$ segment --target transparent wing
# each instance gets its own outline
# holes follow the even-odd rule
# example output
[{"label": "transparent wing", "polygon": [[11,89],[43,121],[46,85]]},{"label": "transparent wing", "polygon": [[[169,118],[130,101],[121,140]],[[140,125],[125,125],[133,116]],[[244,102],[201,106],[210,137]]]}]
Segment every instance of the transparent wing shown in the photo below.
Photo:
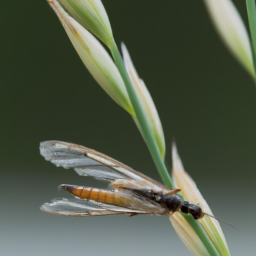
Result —
[{"label": "transparent wing", "polygon": [[158,215],[162,215],[166,213],[166,209],[156,202],[150,199],[151,198],[144,197],[144,195],[137,194],[132,191],[128,190],[115,190],[116,195],[115,198],[117,198],[122,202],[121,206],[124,206],[128,208],[128,209],[132,209],[136,211],[140,211],[145,213]]},{"label": "transparent wing", "polygon": [[82,176],[92,176],[96,178],[96,179],[112,181],[114,180],[121,179],[143,181],[147,181],[147,186],[154,190],[170,190],[163,185],[157,182],[127,166],[118,161],[103,154],[94,150],[78,145],[70,143],[58,141],[45,141],[40,144],[40,153],[46,160],[51,162],[57,166],[61,166],[65,168],[74,168],[77,173]]},{"label": "transparent wing", "polygon": [[110,215],[123,214],[136,213],[140,214],[144,214],[147,212],[133,210],[126,208],[115,206],[113,205],[101,204],[94,201],[88,200],[69,199],[63,198],[55,198],[57,199],[53,199],[50,203],[46,203],[41,206],[41,210],[52,214],[58,215],[78,217],[97,216]]},{"label": "transparent wing", "polygon": [[118,190],[122,189],[126,189],[134,191],[139,190],[154,191],[154,193],[162,194],[166,195],[168,194],[169,195],[178,193],[181,190],[179,189],[175,189],[171,190],[167,188],[163,189],[158,186],[157,186],[146,180],[142,180],[136,181],[138,180],[134,180],[116,179],[118,180],[111,181],[111,187],[114,189],[118,189]]}]

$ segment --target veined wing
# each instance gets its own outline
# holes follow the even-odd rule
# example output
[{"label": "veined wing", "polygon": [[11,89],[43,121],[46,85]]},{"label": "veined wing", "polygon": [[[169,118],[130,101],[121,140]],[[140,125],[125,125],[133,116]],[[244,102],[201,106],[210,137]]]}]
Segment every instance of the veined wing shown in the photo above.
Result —
[{"label": "veined wing", "polygon": [[175,194],[179,192],[181,190],[179,189],[173,189],[171,190],[165,187],[165,189],[160,188],[162,187],[156,186],[152,186],[152,183],[146,180],[131,180],[120,179],[112,181],[111,182],[111,187],[114,189],[119,189],[117,190],[126,189],[133,191],[137,191],[139,190],[148,191],[149,193],[152,191],[160,195],[162,194],[167,195]]},{"label": "veined wing", "polygon": [[41,155],[45,157],[46,160],[50,161],[57,166],[61,166],[65,168],[74,168],[77,173],[82,176],[92,176],[98,179],[102,180],[113,181],[119,179],[142,181],[146,181],[148,187],[153,190],[162,190],[171,191],[171,190],[141,173],[106,155],[91,149],[78,145],[70,143],[58,141],[45,141],[40,144],[40,151]]},{"label": "veined wing", "polygon": [[89,200],[68,199],[64,198],[55,198],[57,199],[53,199],[50,203],[46,203],[41,206],[41,210],[45,211],[45,212],[57,215],[77,217],[100,216],[106,215],[129,214],[147,214],[147,212],[131,210],[131,209],[110,205],[102,204],[97,204],[97,202]]}]

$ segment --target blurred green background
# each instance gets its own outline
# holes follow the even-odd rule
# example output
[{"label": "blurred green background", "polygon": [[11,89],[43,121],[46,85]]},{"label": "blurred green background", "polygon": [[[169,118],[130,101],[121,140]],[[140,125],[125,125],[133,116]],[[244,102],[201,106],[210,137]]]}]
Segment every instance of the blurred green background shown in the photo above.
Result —
[{"label": "blurred green background", "polygon": [[[0,246],[1,254],[6,256],[21,255],[70,255],[74,253],[81,255],[191,255],[188,250],[179,239],[166,217],[140,216],[129,218],[122,216],[83,218],[68,218],[49,215],[39,210],[40,205],[54,197],[69,196],[57,190],[57,186],[62,183],[106,187],[105,183],[78,176],[75,172],[58,168],[45,161],[39,154],[39,142],[46,140],[64,140],[87,146],[107,154],[160,181],[158,174],[143,140],[129,115],[112,101],[95,82],[78,57],[56,16],[45,1],[24,0],[20,1],[2,1],[1,6],[1,97],[0,105],[1,117],[1,163],[1,213]],[[171,165],[171,139],[175,136],[180,154],[187,171],[193,178],[211,207],[215,215],[237,226],[240,232],[222,224],[232,255],[255,255],[255,216],[256,140],[256,92],[254,82],[227,50],[216,33],[208,17],[203,1],[167,1],[135,0],[126,1],[104,0],[104,4],[110,18],[116,41],[126,43],[138,72],[147,85],[159,112],[165,132],[167,147],[166,161]],[[234,0],[236,4],[248,28],[245,1]]]}]

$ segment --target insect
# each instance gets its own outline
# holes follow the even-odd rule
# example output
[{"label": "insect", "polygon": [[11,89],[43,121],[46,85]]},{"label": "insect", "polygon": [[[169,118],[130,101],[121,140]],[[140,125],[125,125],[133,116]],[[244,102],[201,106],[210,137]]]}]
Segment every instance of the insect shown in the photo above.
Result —
[{"label": "insect", "polygon": [[101,216],[106,215],[129,214],[132,216],[140,214],[163,215],[169,215],[179,211],[187,214],[190,213],[194,219],[198,219],[203,218],[205,214],[199,205],[183,201],[182,197],[177,194],[181,189],[170,189],[163,185],[142,174],[114,159],[94,150],[78,145],[70,143],[58,141],[47,141],[40,144],[40,154],[47,160],[59,167],[72,168],[81,176],[91,176],[97,179],[111,182],[112,190],[93,188],[81,186],[62,184],[60,187],[75,196],[75,199],[69,199],[63,198],[59,199],[55,199],[50,203],[46,203],[41,206],[41,210],[53,214],[68,216]]}]

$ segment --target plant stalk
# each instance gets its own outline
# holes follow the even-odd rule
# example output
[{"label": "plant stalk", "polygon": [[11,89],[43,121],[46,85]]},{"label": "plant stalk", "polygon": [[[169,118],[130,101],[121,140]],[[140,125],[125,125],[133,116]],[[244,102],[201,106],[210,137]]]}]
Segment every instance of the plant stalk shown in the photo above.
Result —
[{"label": "plant stalk", "polygon": [[109,48],[115,61],[117,67],[123,79],[127,91],[132,104],[144,137],[146,143],[150,152],[154,162],[163,181],[166,186],[170,188],[175,188],[161,156],[160,152],[154,139],[149,126],[148,125],[140,100],[127,72],[124,65],[123,60],[117,47],[114,41],[110,44]]},{"label": "plant stalk", "polygon": [[[174,187],[173,183],[170,177],[162,158],[158,148],[148,125],[143,109],[141,105],[140,100],[134,87],[126,70],[124,65],[123,60],[117,47],[114,41],[109,47],[110,50],[115,61],[117,67],[123,79],[127,91],[135,112],[138,120],[145,140],[152,157],[160,175],[165,185],[170,188]],[[213,244],[205,232],[203,228],[199,222],[195,220],[192,216],[183,214],[183,216],[201,240],[211,256],[220,256],[218,252]]]},{"label": "plant stalk", "polygon": [[204,245],[211,256],[221,256],[206,233],[201,224],[190,215],[186,214],[180,213],[185,218],[188,223],[193,229],[200,239]]},{"label": "plant stalk", "polygon": [[256,9],[255,0],[246,0],[247,11],[249,23],[251,38],[252,42],[253,60],[254,67],[255,73],[256,71]]}]

